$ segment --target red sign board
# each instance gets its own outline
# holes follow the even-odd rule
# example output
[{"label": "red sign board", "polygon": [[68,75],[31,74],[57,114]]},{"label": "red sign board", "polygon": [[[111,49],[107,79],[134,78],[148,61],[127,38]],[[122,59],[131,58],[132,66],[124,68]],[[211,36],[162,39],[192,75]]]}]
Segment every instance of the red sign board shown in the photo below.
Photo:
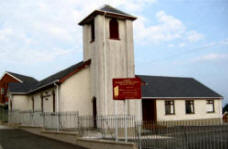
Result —
[{"label": "red sign board", "polygon": [[133,99],[141,99],[141,80],[138,78],[116,78],[118,79],[113,79],[113,99],[116,100]]}]

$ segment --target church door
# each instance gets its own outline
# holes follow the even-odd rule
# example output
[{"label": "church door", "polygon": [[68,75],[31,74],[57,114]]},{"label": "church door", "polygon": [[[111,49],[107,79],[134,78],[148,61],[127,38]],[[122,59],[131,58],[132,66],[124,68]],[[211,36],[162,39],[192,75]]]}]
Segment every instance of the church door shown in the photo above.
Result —
[{"label": "church door", "polygon": [[96,101],[96,97],[93,97],[93,101],[92,99],[93,105],[93,118],[94,128],[97,128],[97,120],[96,122],[97,116],[97,110]]}]

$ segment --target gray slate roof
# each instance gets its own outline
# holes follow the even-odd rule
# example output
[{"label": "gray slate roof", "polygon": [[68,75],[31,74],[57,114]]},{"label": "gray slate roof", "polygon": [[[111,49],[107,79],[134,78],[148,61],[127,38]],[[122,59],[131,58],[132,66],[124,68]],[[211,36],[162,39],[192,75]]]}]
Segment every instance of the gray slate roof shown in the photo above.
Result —
[{"label": "gray slate roof", "polygon": [[151,76],[140,75],[137,75],[141,80],[145,82],[145,84],[142,88],[142,97],[223,97],[217,93],[204,85],[196,80],[192,78],[172,77]]},{"label": "gray slate roof", "polygon": [[108,5],[104,5],[104,6],[99,9],[98,9],[94,11],[86,17],[80,22],[79,21],[79,25],[89,24],[97,14],[105,15],[104,14],[106,15],[104,16],[113,17],[114,17],[122,19],[127,19],[134,20],[137,18],[134,16],[129,14],[117,9],[113,7]]},{"label": "gray slate roof", "polygon": [[111,6],[106,4],[107,5],[105,5],[99,9],[97,10],[105,12],[113,13],[121,15],[131,17],[135,17],[127,13],[115,8]]},{"label": "gray slate roof", "polygon": [[32,88],[34,88],[38,82],[35,78],[28,76],[23,75],[11,72],[6,72],[21,80],[24,83],[9,83],[9,90],[12,92],[27,92]]},{"label": "gray slate roof", "polygon": [[51,83],[62,78],[70,73],[74,71],[78,68],[82,66],[84,63],[82,60],[81,62],[80,62],[69,67],[54,74],[40,81],[36,86],[36,88],[38,88],[50,83]]},{"label": "gray slate roof", "polygon": [[41,88],[50,84],[54,83],[54,82],[59,80],[64,77],[73,72],[77,69],[84,65],[87,62],[80,61],[82,62],[80,62],[69,67],[50,76],[40,81],[38,81],[35,79],[34,78],[22,75],[10,72],[10,74],[14,76],[23,81],[23,83],[9,83],[9,89],[11,92],[18,93],[29,93]]}]

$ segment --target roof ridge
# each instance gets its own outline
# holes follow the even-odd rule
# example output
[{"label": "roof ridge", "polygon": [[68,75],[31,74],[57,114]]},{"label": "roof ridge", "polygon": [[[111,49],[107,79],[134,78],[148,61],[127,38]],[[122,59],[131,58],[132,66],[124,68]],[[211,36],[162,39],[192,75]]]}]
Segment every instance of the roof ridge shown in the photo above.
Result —
[{"label": "roof ridge", "polygon": [[12,75],[19,75],[24,77],[31,78],[37,81],[38,81],[36,78],[26,75],[13,72],[9,71],[5,71],[8,73]]},{"label": "roof ridge", "polygon": [[57,72],[46,77],[39,81],[40,82],[50,77],[55,75],[68,69],[83,62],[85,61],[80,61],[67,67],[58,71]]},{"label": "roof ridge", "polygon": [[[99,8],[98,11],[101,11],[115,14],[126,15],[134,17],[134,16],[119,9],[107,4],[104,4],[103,7]],[[116,11],[118,11],[118,14],[117,12],[113,12],[105,10],[103,9],[107,7],[110,8]]]},{"label": "roof ridge", "polygon": [[99,7],[97,7],[99,8],[94,10],[99,10],[107,6],[111,7],[109,6],[111,5],[105,4]]},{"label": "roof ridge", "polygon": [[156,77],[169,78],[178,78],[182,79],[180,78],[184,79],[182,78],[189,79],[195,79],[193,77],[189,77],[179,76],[164,76],[160,75],[162,76],[156,75],[140,75],[136,74],[135,76],[139,76],[152,77]]}]

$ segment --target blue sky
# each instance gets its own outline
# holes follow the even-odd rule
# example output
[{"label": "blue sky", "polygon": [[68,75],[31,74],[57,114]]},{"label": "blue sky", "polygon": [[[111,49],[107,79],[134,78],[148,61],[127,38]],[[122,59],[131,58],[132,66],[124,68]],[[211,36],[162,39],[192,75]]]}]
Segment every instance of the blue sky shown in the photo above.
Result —
[{"label": "blue sky", "polygon": [[224,96],[224,103],[228,103],[228,71],[227,67],[228,61],[228,21],[227,17],[228,11],[228,0],[222,0],[142,0],[89,0],[85,1],[73,0],[38,0],[34,1],[24,0],[9,0],[0,2],[0,74],[4,73],[6,70],[28,75],[41,79],[73,64],[82,60],[82,33],[81,27],[76,24],[92,11],[106,3],[139,17],[134,23],[135,59],[136,74],[170,76],[193,77]]}]

